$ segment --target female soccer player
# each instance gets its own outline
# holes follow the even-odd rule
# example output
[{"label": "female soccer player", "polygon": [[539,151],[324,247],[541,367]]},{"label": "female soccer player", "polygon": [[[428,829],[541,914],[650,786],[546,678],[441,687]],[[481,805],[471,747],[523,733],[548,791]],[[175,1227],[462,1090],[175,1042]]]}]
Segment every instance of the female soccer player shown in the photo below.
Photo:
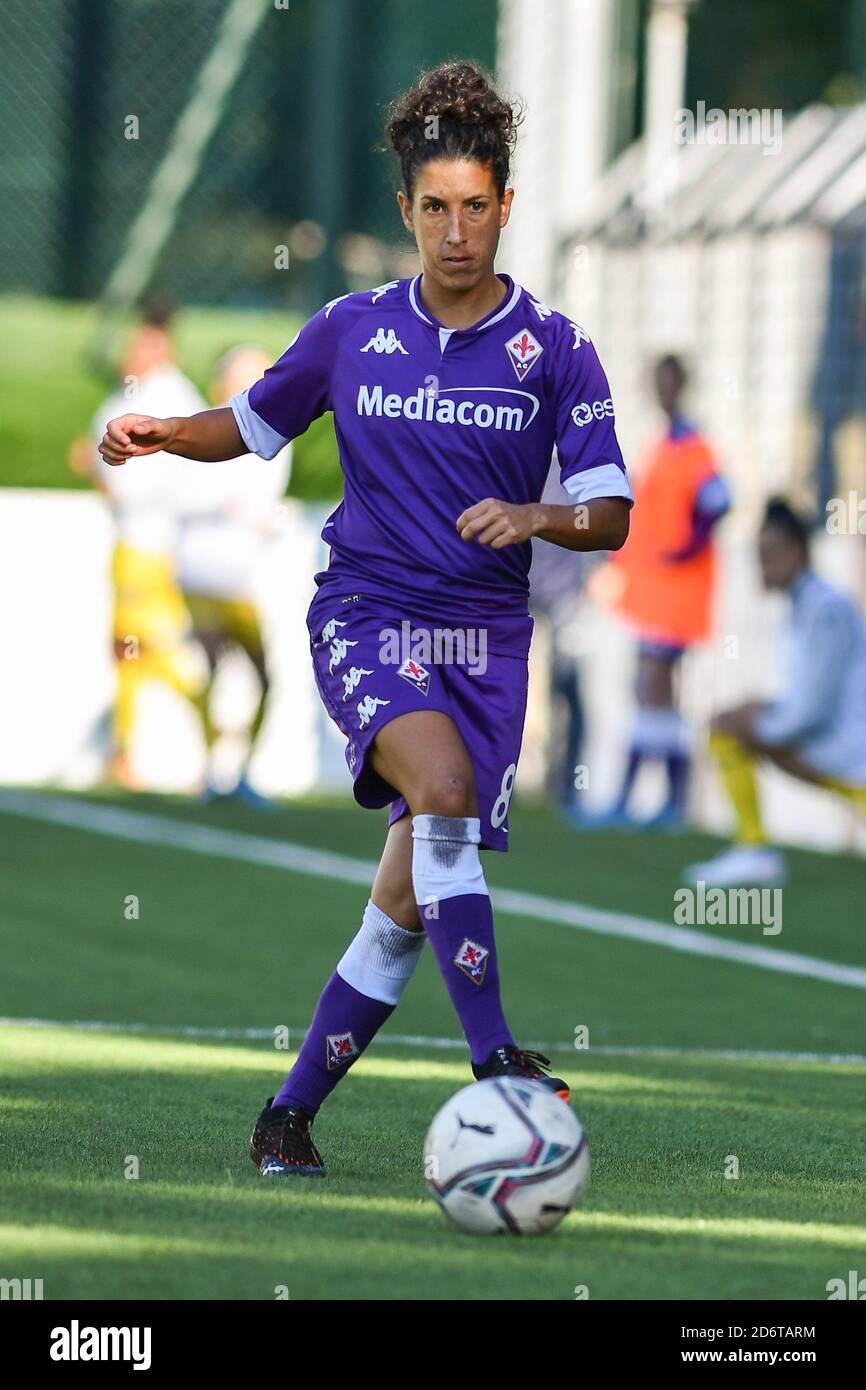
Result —
[{"label": "female soccer player", "polygon": [[[403,185],[397,197],[404,224],[416,240],[422,273],[332,300],[308,321],[276,364],[226,408],[164,421],[127,414],[109,423],[101,452],[113,464],[158,448],[198,460],[221,460],[251,451],[268,459],[325,411],[332,410],[345,480],[344,498],[322,530],[331,552],[308,613],[313,665],[322,700],[347,740],[346,757],[359,805],[390,810],[388,835],[361,926],[325,987],[296,1062],[278,1095],[268,1100],[251,1137],[251,1155],[261,1174],[322,1176],[326,1170],[308,1132],[319,1106],[394,1011],[428,937],[467,1041],[476,1079],[505,1074],[534,1078],[568,1098],[566,1082],[548,1075],[549,1059],[518,1048],[502,1011],[491,905],[478,848],[507,849],[508,809],[522,740],[532,623],[527,598],[532,536],[574,550],[619,549],[627,536],[631,494],[615,432],[608,383],[584,330],[494,269],[495,252],[515,194],[507,180],[520,114],[473,64],[450,61],[425,74],[390,107],[386,136],[400,163]],[[571,506],[539,503],[555,444]]]}]

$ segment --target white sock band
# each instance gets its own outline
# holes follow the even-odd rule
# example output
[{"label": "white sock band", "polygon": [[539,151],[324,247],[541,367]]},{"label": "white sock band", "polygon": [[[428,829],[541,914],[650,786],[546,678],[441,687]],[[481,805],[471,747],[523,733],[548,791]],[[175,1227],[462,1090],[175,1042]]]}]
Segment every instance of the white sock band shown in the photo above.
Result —
[{"label": "white sock band", "polygon": [[401,927],[369,900],[364,912],[360,929],[336,967],[338,974],[359,993],[385,1003],[397,1004],[419,960],[426,937],[425,931],[412,932]]},{"label": "white sock band", "polygon": [[480,821],[479,817],[448,817],[432,815],[415,815],[413,819],[413,846],[412,879],[417,903],[422,906],[453,897],[468,894],[489,895],[479,855]]}]

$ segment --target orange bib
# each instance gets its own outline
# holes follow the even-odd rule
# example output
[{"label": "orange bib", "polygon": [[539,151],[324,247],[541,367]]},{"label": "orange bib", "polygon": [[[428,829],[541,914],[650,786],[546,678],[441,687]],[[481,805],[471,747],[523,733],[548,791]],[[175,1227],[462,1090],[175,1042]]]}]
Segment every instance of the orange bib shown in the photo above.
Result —
[{"label": "orange bib", "polygon": [[665,553],[679,550],[690,541],[695,496],[703,483],[717,470],[708,441],[696,434],[675,440],[666,437],[650,450],[645,468],[638,476],[629,537],[623,548],[611,557],[619,578],[614,606],[648,639],[686,645],[706,639],[710,632],[716,573],[716,554],[711,541],[693,558],[677,563],[664,558]]}]

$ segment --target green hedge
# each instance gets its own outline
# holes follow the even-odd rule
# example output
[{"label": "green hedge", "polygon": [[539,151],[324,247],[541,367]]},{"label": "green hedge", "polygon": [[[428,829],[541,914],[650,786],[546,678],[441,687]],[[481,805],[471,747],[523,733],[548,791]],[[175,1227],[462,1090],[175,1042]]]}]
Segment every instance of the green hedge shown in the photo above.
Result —
[{"label": "green hedge", "polygon": [[[93,305],[43,299],[8,297],[0,299],[0,485],[69,488],[88,486],[69,471],[67,457],[70,441],[88,432],[97,405],[116,387],[111,375],[97,366],[92,354],[98,316]],[[276,359],[300,327],[298,319],[271,312],[187,308],[179,312],[176,328],[179,364],[204,394],[215,360],[232,344],[246,340],[258,343]],[[341,496],[341,474],[331,415],[324,416],[295,445],[290,495],[310,500],[332,500]]]}]

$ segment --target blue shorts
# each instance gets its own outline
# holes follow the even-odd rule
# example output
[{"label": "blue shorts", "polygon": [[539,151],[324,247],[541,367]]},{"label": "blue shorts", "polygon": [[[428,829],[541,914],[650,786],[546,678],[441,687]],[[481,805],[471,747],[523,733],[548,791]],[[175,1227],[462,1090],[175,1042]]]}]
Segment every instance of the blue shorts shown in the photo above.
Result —
[{"label": "blue shorts", "polygon": [[651,656],[668,662],[672,665],[679,661],[688,649],[687,645],[660,640],[653,640],[643,637],[638,644],[639,655]]},{"label": "blue shorts", "polygon": [[316,683],[327,711],[347,740],[345,755],[357,802],[373,810],[390,804],[389,825],[412,811],[401,794],[374,771],[368,755],[378,732],[390,721],[413,710],[435,710],[450,716],[461,735],[474,770],[481,825],[481,847],[503,851],[508,849],[508,811],[522,740],[528,690],[528,657],[490,652],[482,627],[466,629],[393,611],[385,600],[362,595],[345,595],[331,587],[316,594],[308,612],[307,621]]}]

